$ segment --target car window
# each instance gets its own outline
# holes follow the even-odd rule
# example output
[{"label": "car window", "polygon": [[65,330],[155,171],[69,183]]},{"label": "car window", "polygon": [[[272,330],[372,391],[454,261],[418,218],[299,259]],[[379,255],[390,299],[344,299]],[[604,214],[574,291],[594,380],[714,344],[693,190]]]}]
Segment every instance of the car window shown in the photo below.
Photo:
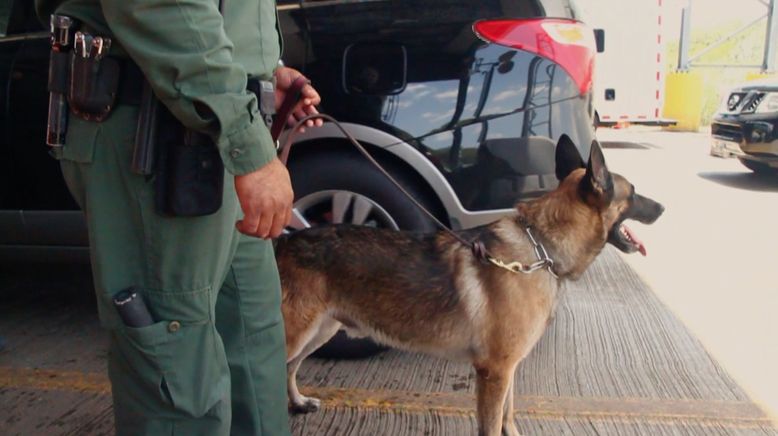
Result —
[{"label": "car window", "polygon": [[571,6],[571,2],[568,0],[539,0],[538,3],[542,4],[543,14],[548,17],[568,18],[574,13],[573,6]]},{"label": "car window", "polygon": [[582,9],[575,0],[569,0],[569,8],[571,17],[581,21],[587,22],[587,18],[583,11],[583,7]]},{"label": "car window", "polygon": [[5,2],[0,3],[0,36],[6,36],[9,21],[11,12],[11,2]]},{"label": "car window", "polygon": [[43,25],[37,17],[34,10],[34,2],[26,0],[11,0],[7,1],[0,1],[0,32],[1,36],[11,36],[21,34],[45,31]]}]

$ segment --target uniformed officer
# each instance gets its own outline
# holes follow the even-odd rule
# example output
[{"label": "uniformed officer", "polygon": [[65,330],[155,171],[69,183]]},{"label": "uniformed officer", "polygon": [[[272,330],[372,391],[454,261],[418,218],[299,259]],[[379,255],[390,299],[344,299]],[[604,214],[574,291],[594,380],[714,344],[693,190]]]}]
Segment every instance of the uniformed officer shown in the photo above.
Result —
[{"label": "uniformed officer", "polygon": [[[280,308],[280,286],[270,238],[278,235],[289,221],[293,195],[287,170],[276,158],[275,149],[254,95],[246,91],[248,75],[266,80],[277,74],[279,99],[299,72],[277,66],[281,51],[274,0],[36,0],[37,13],[45,20],[54,12],[78,19],[84,32],[113,38],[110,55],[135,61],[161,101],[183,125],[214,138],[226,170],[222,205],[216,213],[196,218],[166,217],[155,213],[153,180],[130,172],[131,152],[138,113],[138,106],[118,103],[106,120],[100,123],[70,117],[65,147],[56,150],[67,185],[84,211],[88,224],[93,271],[101,321],[110,331],[109,375],[112,386],[117,435],[175,434],[194,435],[259,434],[273,436],[288,435],[284,331]],[[136,285],[156,323],[139,329],[123,325],[110,298],[115,292]],[[294,116],[314,113],[320,96],[308,85]]]}]

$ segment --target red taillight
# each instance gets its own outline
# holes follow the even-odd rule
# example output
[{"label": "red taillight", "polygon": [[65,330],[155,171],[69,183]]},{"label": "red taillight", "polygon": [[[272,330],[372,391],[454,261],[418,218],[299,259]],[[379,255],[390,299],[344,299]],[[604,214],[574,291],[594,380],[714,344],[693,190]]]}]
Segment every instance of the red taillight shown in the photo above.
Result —
[{"label": "red taillight", "polygon": [[571,19],[544,19],[487,20],[476,22],[473,27],[476,34],[484,40],[537,54],[557,63],[566,70],[578,86],[581,94],[588,92],[592,86],[595,49],[595,45],[593,31],[582,23]]}]

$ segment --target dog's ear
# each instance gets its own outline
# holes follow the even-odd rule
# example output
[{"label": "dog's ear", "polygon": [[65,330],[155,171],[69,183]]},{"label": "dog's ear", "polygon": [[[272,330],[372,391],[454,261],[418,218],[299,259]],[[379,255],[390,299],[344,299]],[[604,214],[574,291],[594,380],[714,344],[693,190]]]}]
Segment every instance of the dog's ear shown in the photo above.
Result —
[{"label": "dog's ear", "polygon": [[585,164],[577,148],[569,138],[566,135],[561,137],[557,146],[555,159],[556,165],[556,175],[558,180],[561,181],[565,179],[570,173],[577,169],[585,167]]},{"label": "dog's ear", "polygon": [[614,194],[614,190],[613,179],[605,163],[603,152],[598,142],[596,140],[591,143],[590,155],[585,176],[580,186],[585,199],[592,199],[598,205],[602,207],[609,205],[613,198]]}]

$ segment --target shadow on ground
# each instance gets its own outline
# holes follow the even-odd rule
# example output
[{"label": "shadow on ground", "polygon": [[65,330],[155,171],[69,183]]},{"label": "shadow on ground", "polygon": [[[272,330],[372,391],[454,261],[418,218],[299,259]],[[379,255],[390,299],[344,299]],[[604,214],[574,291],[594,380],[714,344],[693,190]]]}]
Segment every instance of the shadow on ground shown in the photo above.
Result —
[{"label": "shadow on ground", "polygon": [[13,304],[21,308],[27,305],[33,306],[44,301],[58,301],[69,304],[83,304],[90,305],[95,309],[91,272],[88,265],[74,264],[34,264],[13,264],[0,266],[0,300],[5,308]]},{"label": "shadow on ground", "polygon": [[697,175],[706,180],[714,182],[724,186],[745,190],[767,192],[778,192],[778,175],[764,174],[758,174],[751,172],[701,172]]},{"label": "shadow on ground", "polygon": [[643,150],[647,150],[657,148],[656,146],[648,143],[644,143],[621,141],[603,141],[599,143],[603,148],[610,149],[626,149]]}]

